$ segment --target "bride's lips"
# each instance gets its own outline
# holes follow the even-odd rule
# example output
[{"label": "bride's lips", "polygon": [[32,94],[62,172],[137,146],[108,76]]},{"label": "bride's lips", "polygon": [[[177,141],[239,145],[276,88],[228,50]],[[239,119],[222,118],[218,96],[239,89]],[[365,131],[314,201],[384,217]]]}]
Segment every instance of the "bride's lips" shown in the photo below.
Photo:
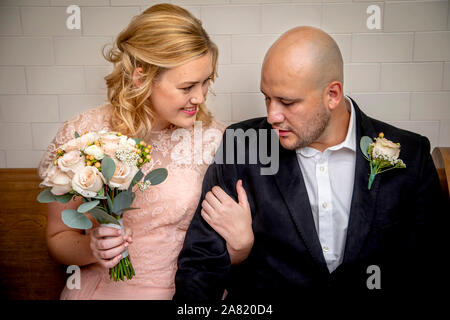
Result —
[{"label": "bride's lips", "polygon": [[198,110],[198,106],[194,106],[196,107],[189,108],[189,110],[188,110],[185,108],[182,109],[183,112],[189,116],[192,116],[196,114]]}]

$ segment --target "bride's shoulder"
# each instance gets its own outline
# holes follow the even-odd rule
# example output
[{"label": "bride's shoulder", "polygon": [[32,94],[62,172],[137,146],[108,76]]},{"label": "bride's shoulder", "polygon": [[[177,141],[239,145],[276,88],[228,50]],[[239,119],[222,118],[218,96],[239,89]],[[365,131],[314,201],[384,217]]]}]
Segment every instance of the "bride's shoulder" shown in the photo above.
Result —
[{"label": "bride's shoulder", "polygon": [[225,131],[226,125],[222,122],[214,118],[212,118],[209,123],[205,126],[204,125],[204,130],[213,129],[219,130],[222,134]]},{"label": "bride's shoulder", "polygon": [[79,130],[81,134],[87,131],[111,130],[111,122],[113,111],[113,106],[109,103],[89,109],[80,113],[74,117],[66,121],[62,126],[70,130]]}]

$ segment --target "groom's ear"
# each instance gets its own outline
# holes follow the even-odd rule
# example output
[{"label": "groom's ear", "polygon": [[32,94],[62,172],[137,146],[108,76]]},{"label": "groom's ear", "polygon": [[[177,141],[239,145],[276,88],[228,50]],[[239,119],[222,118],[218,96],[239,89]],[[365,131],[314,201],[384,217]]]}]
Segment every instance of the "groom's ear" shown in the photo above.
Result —
[{"label": "groom's ear", "polygon": [[343,87],[341,82],[337,81],[333,81],[326,87],[325,92],[325,104],[331,112],[332,111],[341,103],[341,102],[343,98]]},{"label": "groom's ear", "polygon": [[133,82],[136,87],[140,87],[141,83],[141,79],[143,76],[142,71],[144,70],[140,67],[139,67],[135,69],[134,69],[132,77]]}]

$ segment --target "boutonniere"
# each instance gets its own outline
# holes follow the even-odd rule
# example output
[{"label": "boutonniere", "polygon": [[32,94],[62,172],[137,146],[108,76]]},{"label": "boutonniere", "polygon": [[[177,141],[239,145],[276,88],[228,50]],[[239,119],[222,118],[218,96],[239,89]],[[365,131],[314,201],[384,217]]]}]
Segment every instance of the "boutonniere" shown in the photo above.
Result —
[{"label": "boutonniere", "polygon": [[379,133],[379,137],[372,139],[367,136],[363,136],[360,141],[360,147],[364,156],[370,162],[370,171],[368,189],[370,190],[376,175],[396,168],[406,168],[405,162],[398,158],[400,153],[400,143],[395,143],[385,138],[383,133]]}]

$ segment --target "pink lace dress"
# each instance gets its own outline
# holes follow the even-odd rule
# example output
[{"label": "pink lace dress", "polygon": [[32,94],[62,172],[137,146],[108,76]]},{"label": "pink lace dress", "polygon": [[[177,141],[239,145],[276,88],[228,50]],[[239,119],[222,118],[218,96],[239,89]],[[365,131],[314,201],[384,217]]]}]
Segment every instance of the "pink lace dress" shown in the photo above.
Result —
[{"label": "pink lace dress", "polygon": [[[174,280],[177,267],[177,257],[182,247],[186,231],[199,202],[203,177],[220,142],[224,129],[224,125],[214,120],[208,125],[203,125],[199,122],[189,129],[172,127],[159,131],[152,131],[144,140],[152,145],[151,161],[141,168],[144,174],[156,168],[165,168],[169,171],[167,179],[159,185],[151,187],[145,191],[135,190],[136,198],[132,205],[141,209],[125,212],[123,219],[124,227],[133,231],[133,242],[129,247],[130,259],[137,275],[131,280],[115,282],[109,279],[109,271],[96,263],[81,268],[81,289],[69,289],[65,287],[61,294],[61,299],[155,299],[162,300],[171,299],[175,291]],[[66,122],[60,129],[46,150],[38,168],[40,176],[44,178],[50,166],[57,148],[74,137],[75,131],[82,134],[88,131],[113,130],[110,124],[112,105],[105,105],[98,108],[89,110]]]}]

